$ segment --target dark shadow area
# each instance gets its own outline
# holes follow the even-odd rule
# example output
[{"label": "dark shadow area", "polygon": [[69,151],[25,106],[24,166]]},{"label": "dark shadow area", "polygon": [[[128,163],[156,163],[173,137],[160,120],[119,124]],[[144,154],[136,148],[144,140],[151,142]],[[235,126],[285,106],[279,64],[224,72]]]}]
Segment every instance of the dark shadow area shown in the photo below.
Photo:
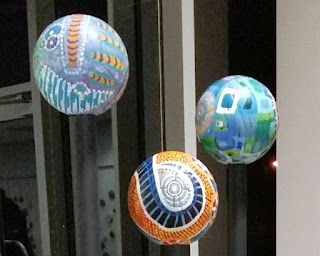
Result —
[{"label": "dark shadow area", "polygon": [[0,29],[1,33],[0,54],[1,57],[0,74],[1,79],[0,84],[0,88],[29,81],[30,81],[29,55],[28,36],[26,1],[22,0],[1,0],[0,5]]},{"label": "dark shadow area", "polygon": [[80,13],[94,16],[101,19],[106,21],[108,12],[107,7],[107,1],[103,0],[96,0],[92,1],[82,0],[72,0],[68,1],[64,0],[57,0],[55,1],[56,13],[56,18],[59,18],[64,16],[67,15]]},{"label": "dark shadow area", "polygon": [[5,256],[24,256],[27,254],[23,253],[23,248],[24,246],[26,250],[30,256],[34,256],[30,242],[28,236],[27,221],[26,217],[28,213],[26,211],[22,211],[17,204],[15,204],[13,200],[7,197],[5,191],[0,188],[0,193],[1,199],[0,201],[1,205],[0,209],[2,209],[2,220],[0,220],[2,222],[5,242]]}]

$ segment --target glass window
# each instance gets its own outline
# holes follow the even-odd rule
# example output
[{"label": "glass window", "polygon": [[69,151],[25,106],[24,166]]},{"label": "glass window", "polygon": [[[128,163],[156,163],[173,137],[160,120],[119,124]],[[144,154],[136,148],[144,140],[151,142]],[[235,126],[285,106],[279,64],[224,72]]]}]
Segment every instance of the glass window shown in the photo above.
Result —
[{"label": "glass window", "polygon": [[20,0],[3,0],[0,4],[0,29],[1,33],[0,52],[1,59],[0,72],[0,88],[29,81],[30,80],[29,57],[28,34],[27,14],[26,5],[26,1]]}]

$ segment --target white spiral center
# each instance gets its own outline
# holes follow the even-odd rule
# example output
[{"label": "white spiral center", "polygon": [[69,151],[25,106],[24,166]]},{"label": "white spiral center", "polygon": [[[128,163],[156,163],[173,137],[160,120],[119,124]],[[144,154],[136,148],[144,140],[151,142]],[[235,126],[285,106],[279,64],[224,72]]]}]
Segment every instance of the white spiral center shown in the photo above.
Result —
[{"label": "white spiral center", "polygon": [[175,181],[171,182],[171,184],[169,184],[168,193],[169,191],[170,195],[177,195],[181,193],[182,191],[181,185],[177,182],[173,182]]},{"label": "white spiral center", "polygon": [[167,163],[158,165],[156,178],[156,183],[161,201],[165,207],[171,211],[176,212],[186,209],[192,203],[194,196],[194,191],[193,184],[190,178],[187,173],[191,170],[189,166],[175,162],[174,164]]}]

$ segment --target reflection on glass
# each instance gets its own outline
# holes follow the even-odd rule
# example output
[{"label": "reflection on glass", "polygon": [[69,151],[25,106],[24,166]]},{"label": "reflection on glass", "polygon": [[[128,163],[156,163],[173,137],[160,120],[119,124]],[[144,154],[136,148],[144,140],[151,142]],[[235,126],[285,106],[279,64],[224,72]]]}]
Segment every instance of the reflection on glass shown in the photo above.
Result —
[{"label": "reflection on glass", "polygon": [[0,123],[0,181],[1,203],[0,207],[2,214],[2,221],[5,243],[6,255],[25,255],[25,250],[30,255],[41,255],[40,248],[40,232],[37,187],[33,127],[33,118],[26,118]]}]

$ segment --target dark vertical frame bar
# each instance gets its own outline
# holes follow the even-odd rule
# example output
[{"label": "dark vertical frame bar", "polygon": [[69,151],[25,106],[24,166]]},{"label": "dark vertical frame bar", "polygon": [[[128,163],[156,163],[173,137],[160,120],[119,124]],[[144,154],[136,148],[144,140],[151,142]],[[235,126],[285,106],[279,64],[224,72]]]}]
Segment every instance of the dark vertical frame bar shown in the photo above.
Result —
[{"label": "dark vertical frame bar", "polygon": [[[135,37],[136,43],[136,57],[137,71],[136,75],[137,83],[137,97],[138,119],[138,125],[139,147],[139,163],[143,162],[146,158],[145,134],[144,111],[145,111],[144,100],[144,82],[143,78],[144,74],[143,52],[142,35],[142,19],[141,0],[134,0],[135,22],[135,29],[136,33]],[[141,236],[142,256],[149,256],[149,245],[148,240],[145,236]]]},{"label": "dark vertical frame bar", "polygon": [[70,141],[69,128],[70,130],[68,116],[64,115],[60,116],[61,123],[62,137],[63,149],[62,147],[63,161],[64,168],[65,192],[66,214],[67,228],[66,226],[67,232],[68,245],[69,255],[72,256],[76,256],[75,239],[75,226],[74,217],[73,194],[72,172],[71,157]]},{"label": "dark vertical frame bar", "polygon": [[228,170],[228,230],[229,235],[228,256],[247,256],[247,202],[248,198],[247,179],[247,165],[229,165]]},{"label": "dark vertical frame bar", "polygon": [[[196,67],[196,99],[198,101],[205,90],[215,81],[229,74],[229,60],[228,49],[229,45],[228,32],[228,1],[224,0],[201,0],[199,1],[195,0],[195,45]],[[205,235],[199,240],[199,255],[227,255],[228,251],[228,211],[227,188],[228,181],[227,172],[227,166],[220,164],[211,157],[204,149],[202,145],[198,142],[197,153],[198,158],[206,165],[213,175],[217,183],[219,195],[219,207],[216,219],[213,225]]]},{"label": "dark vertical frame bar", "polygon": [[120,183],[121,225],[122,249],[122,255],[141,255],[145,252],[142,241],[142,235],[128,213],[128,204],[127,200],[128,186],[133,173],[140,163],[141,156],[140,147],[141,140],[139,137],[141,125],[139,115],[139,108],[142,106],[136,101],[139,99],[138,92],[141,88],[138,84],[141,80],[137,77],[140,70],[138,66],[137,56],[136,21],[135,0],[118,0],[113,2],[113,26],[122,39],[126,47],[128,54],[130,66],[130,71],[128,83],[125,91],[115,108],[116,116],[113,120],[117,125],[117,134],[118,158]]},{"label": "dark vertical frame bar", "polygon": [[96,255],[101,254],[100,247],[99,218],[98,199],[98,188],[96,156],[95,131],[95,117],[90,115],[74,116],[70,118],[70,127],[71,145],[72,159],[73,175],[75,183],[74,188],[74,196],[76,197],[77,209],[76,221],[78,242],[77,255],[81,256]]},{"label": "dark vertical frame bar", "polygon": [[[240,1],[234,0],[229,0],[229,68],[230,74],[238,74],[250,76],[262,82],[272,93],[276,98],[276,10],[277,0],[261,0],[257,1],[245,0]],[[276,154],[276,144],[274,144],[267,154],[255,162],[247,166],[248,177],[248,215],[247,230],[248,238],[247,242],[248,248],[248,255],[261,255],[263,254],[272,256],[276,254],[276,172],[272,170],[271,163],[275,158]]]},{"label": "dark vertical frame bar", "polygon": [[4,234],[3,219],[3,203],[2,205],[3,198],[2,200],[3,194],[3,192],[0,188],[0,256],[4,256],[6,255],[5,250],[4,240],[5,240]]},{"label": "dark vertical frame bar", "polygon": [[[62,133],[60,116],[61,114],[54,109],[42,98],[42,118],[43,136],[43,140],[45,159],[46,188],[47,192],[49,225],[50,242],[51,252],[51,256],[58,255],[65,256],[69,255],[68,233],[67,226],[67,216],[66,195],[65,190],[66,186],[65,181],[65,171],[63,163],[63,153]],[[41,190],[37,193],[42,193]]]}]

